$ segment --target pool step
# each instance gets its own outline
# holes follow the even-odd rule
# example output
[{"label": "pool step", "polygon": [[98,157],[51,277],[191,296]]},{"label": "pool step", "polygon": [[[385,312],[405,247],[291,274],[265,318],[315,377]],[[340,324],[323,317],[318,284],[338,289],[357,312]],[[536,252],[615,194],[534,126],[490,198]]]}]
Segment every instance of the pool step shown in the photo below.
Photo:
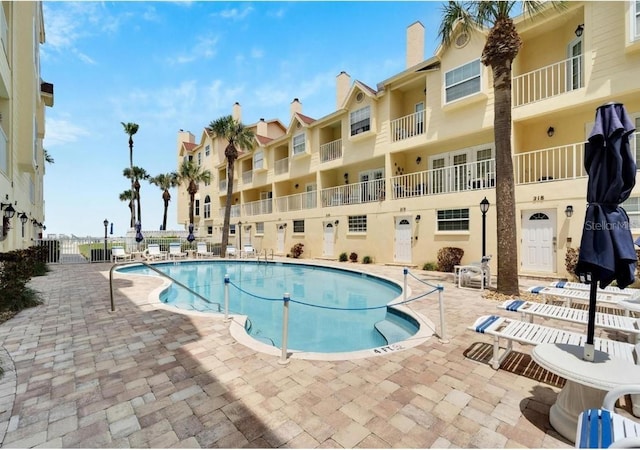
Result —
[{"label": "pool step", "polygon": [[385,338],[388,344],[392,344],[403,341],[408,339],[415,334],[415,330],[411,331],[395,321],[387,319],[375,323],[376,330]]}]

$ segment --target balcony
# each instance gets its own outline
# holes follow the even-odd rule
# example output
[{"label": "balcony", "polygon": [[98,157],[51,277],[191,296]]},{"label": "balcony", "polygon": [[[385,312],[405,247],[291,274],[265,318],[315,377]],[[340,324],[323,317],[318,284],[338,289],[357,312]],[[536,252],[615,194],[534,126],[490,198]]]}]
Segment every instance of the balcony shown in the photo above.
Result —
[{"label": "balcony", "polygon": [[514,77],[512,81],[512,97],[513,107],[517,107],[554,97],[584,87],[584,78],[583,71],[584,57],[581,55]]},{"label": "balcony", "polygon": [[282,159],[275,161],[274,168],[274,174],[277,175],[283,174],[288,172],[289,170],[289,158],[287,157]]},{"label": "balcony", "polygon": [[393,187],[391,195],[393,199],[401,199],[428,195],[461,192],[495,187],[495,159],[486,160],[434,169],[392,177],[391,182]]},{"label": "balcony", "polygon": [[298,211],[308,209],[313,209],[317,207],[317,191],[310,191],[308,192],[281,197],[276,199],[276,205],[277,211],[281,212]]},{"label": "balcony", "polygon": [[242,173],[242,180],[243,184],[248,184],[252,183],[253,176],[253,172],[254,171],[250,170]]},{"label": "balcony", "polygon": [[331,161],[342,158],[342,139],[338,139],[331,142],[324,144],[320,146],[320,162],[323,163]]},{"label": "balcony", "polygon": [[[221,179],[219,182],[219,189],[220,195],[226,195],[227,188],[227,184],[228,184],[226,179]],[[235,192],[237,191],[237,182],[238,181],[234,180],[232,191]]]},{"label": "balcony", "polygon": [[246,203],[243,206],[243,212],[245,216],[252,216],[266,214],[271,214],[273,211],[273,204],[272,199],[264,199],[260,200]]},{"label": "balcony", "polygon": [[421,135],[425,133],[424,121],[425,115],[424,111],[420,111],[397,119],[392,120],[390,124],[391,142],[396,142],[416,136]]},{"label": "balcony", "polygon": [[350,205],[367,203],[384,200],[385,196],[385,179],[375,180],[356,183],[343,186],[334,187],[321,190],[321,201],[323,207]]},{"label": "balcony", "polygon": [[588,176],[584,168],[584,143],[573,144],[545,149],[514,155],[515,185],[523,184],[536,183],[546,181],[563,180],[579,178]]},{"label": "balcony", "polygon": [[[241,209],[240,210],[240,205],[232,205],[231,208],[230,218],[234,218],[241,217],[240,213]],[[225,212],[225,208],[223,207],[219,209],[219,217],[224,218]]]}]

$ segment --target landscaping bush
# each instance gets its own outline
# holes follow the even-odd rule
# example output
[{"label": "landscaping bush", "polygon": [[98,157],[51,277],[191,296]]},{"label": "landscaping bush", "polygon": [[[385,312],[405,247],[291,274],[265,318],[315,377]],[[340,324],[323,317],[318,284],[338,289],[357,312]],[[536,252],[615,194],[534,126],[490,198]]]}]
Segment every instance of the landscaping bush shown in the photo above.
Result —
[{"label": "landscaping bush", "polygon": [[304,250],[303,251],[304,244],[300,243],[297,243],[292,247],[290,251],[293,258],[300,258]]},{"label": "landscaping bush", "polygon": [[339,255],[339,260],[340,262],[344,262],[348,261],[348,256],[346,252],[344,252]]},{"label": "landscaping bush", "polygon": [[464,255],[464,250],[460,248],[452,247],[444,247],[439,250],[437,256],[437,270],[443,272],[453,272],[454,266],[459,265],[463,255]]},{"label": "landscaping bush", "polygon": [[575,280],[577,278],[575,275],[575,270],[577,265],[579,253],[579,248],[568,247],[566,251],[565,258],[565,267],[570,276]]},{"label": "landscaping bush", "polygon": [[437,271],[437,264],[433,262],[427,262],[423,264],[422,270],[427,271]]},{"label": "landscaping bush", "polygon": [[349,255],[349,260],[353,263],[357,262],[358,261],[358,257],[357,253],[353,252]]},{"label": "landscaping bush", "polygon": [[373,262],[371,257],[369,256],[364,256],[362,262],[364,264],[371,264]]},{"label": "landscaping bush", "polygon": [[0,311],[19,311],[26,308],[35,306],[42,303],[36,291],[26,286],[27,283],[34,273],[33,261],[28,251],[22,250],[18,250],[0,254]]}]

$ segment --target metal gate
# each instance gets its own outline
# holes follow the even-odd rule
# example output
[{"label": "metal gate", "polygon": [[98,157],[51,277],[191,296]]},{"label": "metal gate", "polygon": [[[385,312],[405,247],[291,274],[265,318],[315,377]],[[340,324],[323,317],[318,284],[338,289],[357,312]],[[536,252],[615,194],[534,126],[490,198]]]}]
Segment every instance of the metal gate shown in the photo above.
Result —
[{"label": "metal gate", "polygon": [[60,237],[53,239],[45,239],[37,240],[35,245],[47,247],[47,262],[52,263],[67,264],[80,263],[103,262],[111,261],[111,242],[105,243],[105,239],[97,238]]}]

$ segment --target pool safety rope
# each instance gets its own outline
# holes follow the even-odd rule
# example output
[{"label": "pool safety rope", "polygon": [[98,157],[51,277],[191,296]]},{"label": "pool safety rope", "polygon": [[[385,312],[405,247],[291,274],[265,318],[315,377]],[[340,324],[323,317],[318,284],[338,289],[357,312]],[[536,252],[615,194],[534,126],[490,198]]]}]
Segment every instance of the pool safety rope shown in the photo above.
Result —
[{"label": "pool safety rope", "polygon": [[[438,292],[440,316],[440,341],[447,344],[449,341],[446,337],[446,332],[444,316],[444,304],[442,295],[444,288],[442,285],[434,285],[424,280],[421,280],[414,275],[409,273],[408,268],[403,268],[404,282],[404,287],[403,292],[404,300],[396,303],[377,306],[357,308],[345,308],[317,305],[296,300],[290,298],[290,293],[284,293],[282,298],[271,298],[258,295],[247,291],[230,281],[230,276],[225,273],[224,280],[224,307],[225,321],[229,321],[229,287],[230,285],[242,293],[260,300],[271,301],[283,301],[283,327],[282,348],[281,356],[278,362],[282,364],[288,364],[287,351],[289,303],[291,302],[305,306],[328,310],[351,311],[361,311],[381,309],[410,303],[425,297],[431,293]],[[432,287],[433,289],[417,296],[407,299],[407,279],[408,275],[425,285]]]}]

